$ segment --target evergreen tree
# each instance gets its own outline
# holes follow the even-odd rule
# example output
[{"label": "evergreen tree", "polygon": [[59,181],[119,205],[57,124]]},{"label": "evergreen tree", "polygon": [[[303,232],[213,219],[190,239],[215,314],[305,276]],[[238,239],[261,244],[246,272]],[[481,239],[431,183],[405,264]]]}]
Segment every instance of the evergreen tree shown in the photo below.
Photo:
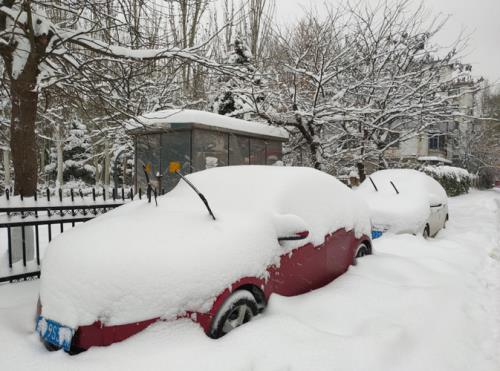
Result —
[{"label": "evergreen tree", "polygon": [[[240,118],[248,118],[249,114],[254,110],[252,100],[251,87],[248,81],[243,81],[235,76],[221,80],[222,84],[216,88],[217,93],[211,106],[212,111],[219,114]],[[231,45],[231,50],[226,57],[226,64],[239,67],[248,74],[255,76],[256,70],[252,62],[252,53],[240,35],[238,34]]]},{"label": "evergreen tree", "polygon": [[[94,184],[95,168],[92,164],[92,145],[89,132],[85,124],[76,119],[71,121],[65,131],[67,133],[64,138],[63,145],[63,178],[64,182],[78,183],[71,186],[77,187]],[[57,153],[56,148],[52,148],[49,157],[49,164],[45,166],[45,170],[51,179],[56,179],[57,175]]]},{"label": "evergreen tree", "polygon": [[95,169],[90,162],[92,157],[91,144],[87,127],[79,121],[73,121],[69,130],[68,135],[65,141],[63,151],[64,149],[64,171],[63,175],[64,181],[69,181],[77,179],[82,181],[87,184],[91,184],[94,178]]}]

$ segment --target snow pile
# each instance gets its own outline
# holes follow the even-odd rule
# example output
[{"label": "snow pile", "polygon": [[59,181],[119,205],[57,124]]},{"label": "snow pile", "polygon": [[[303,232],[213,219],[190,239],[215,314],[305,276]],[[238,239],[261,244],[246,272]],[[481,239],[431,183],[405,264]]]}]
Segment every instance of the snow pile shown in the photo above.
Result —
[{"label": "snow pile", "polygon": [[[437,181],[419,171],[408,169],[389,169],[375,172],[359,186],[356,191],[369,205],[372,222],[376,229],[389,229],[395,233],[418,233],[423,229],[430,214],[430,205],[442,203],[447,204],[447,194]],[[376,190],[370,179],[375,183]]]},{"label": "snow pile", "polygon": [[196,110],[164,110],[148,113],[140,116],[134,121],[129,122],[128,127],[130,130],[143,128],[145,126],[152,128],[161,128],[165,129],[172,128],[172,125],[179,124],[199,124],[224,129],[239,131],[244,133],[278,137],[284,139],[288,139],[288,134],[284,129],[255,122],[238,119],[209,112]]},{"label": "snow pile", "polygon": [[331,176],[310,168],[251,166],[237,166],[211,169],[189,175],[189,179],[204,193],[217,219],[213,221],[198,196],[182,181],[167,195],[158,198],[158,208],[144,200],[132,202],[65,233],[50,244],[42,264],[41,295],[43,315],[72,327],[91,324],[97,320],[109,325],[133,322],[157,317],[172,318],[185,311],[207,312],[216,296],[232,283],[245,276],[266,277],[266,267],[279,263],[279,256],[289,251],[278,244],[277,238],[306,230],[310,233],[307,241],[320,245],[327,234],[341,228],[355,231],[357,236],[369,235],[370,227],[366,210],[347,187]]},{"label": "snow pile", "polygon": [[188,320],[157,323],[123,342],[104,348],[94,348],[73,358],[62,352],[46,352],[33,330],[33,316],[38,294],[39,281],[0,286],[0,369],[5,370],[97,370],[112,370],[255,371],[285,370],[344,371],[417,371],[428,370],[451,371],[500,371],[499,337],[500,321],[500,257],[492,257],[492,250],[500,248],[500,193],[492,191],[473,192],[450,200],[450,219],[447,229],[431,240],[406,235],[386,236],[374,241],[375,255],[363,258],[345,274],[325,287],[307,294],[291,298],[272,296],[268,308],[252,322],[215,341],[206,337],[198,325]]}]

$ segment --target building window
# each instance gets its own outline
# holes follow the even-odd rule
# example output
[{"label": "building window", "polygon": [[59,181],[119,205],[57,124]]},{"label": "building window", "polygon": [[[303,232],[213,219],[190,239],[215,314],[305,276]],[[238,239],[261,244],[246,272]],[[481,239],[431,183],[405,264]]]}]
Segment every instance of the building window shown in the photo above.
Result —
[{"label": "building window", "polygon": [[395,148],[399,147],[400,138],[400,134],[398,133],[392,132],[388,132],[387,134],[386,141],[385,141],[387,145],[389,145],[390,148]]},{"label": "building window", "polygon": [[446,146],[446,136],[442,134],[430,133],[429,142],[429,149],[434,150],[445,150]]}]

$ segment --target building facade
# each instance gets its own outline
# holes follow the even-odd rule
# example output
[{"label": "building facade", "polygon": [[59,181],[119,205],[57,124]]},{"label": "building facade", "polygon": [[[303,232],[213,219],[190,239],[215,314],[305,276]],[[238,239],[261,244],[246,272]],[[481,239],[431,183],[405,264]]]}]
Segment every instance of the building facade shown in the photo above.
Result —
[{"label": "building facade", "polygon": [[416,136],[400,142],[386,151],[385,157],[389,160],[417,163],[421,162],[432,163],[446,163],[467,168],[472,148],[472,143],[476,129],[477,120],[481,115],[481,107],[479,95],[481,80],[476,80],[472,77],[470,65],[457,63],[453,63],[444,68],[441,75],[442,81],[448,81],[451,86],[447,93],[453,98],[455,112],[450,113],[451,118],[429,128]]}]

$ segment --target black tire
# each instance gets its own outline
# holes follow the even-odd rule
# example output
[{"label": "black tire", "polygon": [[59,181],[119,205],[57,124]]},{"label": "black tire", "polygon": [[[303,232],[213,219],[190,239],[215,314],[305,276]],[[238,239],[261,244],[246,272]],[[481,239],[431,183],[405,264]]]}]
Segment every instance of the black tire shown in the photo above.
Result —
[{"label": "black tire", "polygon": [[218,311],[212,322],[209,337],[216,339],[225,335],[229,332],[253,319],[258,313],[258,307],[256,299],[250,291],[246,290],[237,290],[231,294],[221,306]]}]

